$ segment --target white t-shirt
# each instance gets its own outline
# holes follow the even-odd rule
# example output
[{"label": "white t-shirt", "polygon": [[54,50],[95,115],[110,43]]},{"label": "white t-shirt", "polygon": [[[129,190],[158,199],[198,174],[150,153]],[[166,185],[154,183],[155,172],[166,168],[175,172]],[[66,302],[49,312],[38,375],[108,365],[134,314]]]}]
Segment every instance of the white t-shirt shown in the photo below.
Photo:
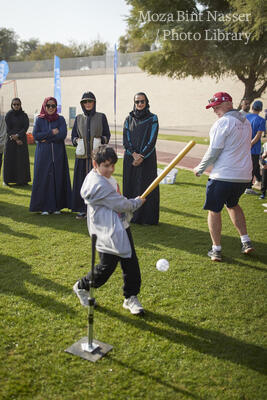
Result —
[{"label": "white t-shirt", "polygon": [[247,119],[243,122],[237,118],[228,114],[218,119],[212,126],[209,134],[210,136],[210,147],[216,149],[223,149],[217,160],[215,162],[209,178],[217,180],[238,181],[250,182],[252,177],[251,145],[252,132],[250,123]]}]

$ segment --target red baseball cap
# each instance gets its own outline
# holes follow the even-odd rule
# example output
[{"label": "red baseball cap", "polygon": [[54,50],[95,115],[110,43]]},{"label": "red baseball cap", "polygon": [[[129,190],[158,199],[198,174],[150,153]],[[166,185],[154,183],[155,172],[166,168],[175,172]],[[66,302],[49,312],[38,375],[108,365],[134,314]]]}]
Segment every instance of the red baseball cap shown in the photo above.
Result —
[{"label": "red baseball cap", "polygon": [[210,109],[208,108],[219,105],[223,103],[224,102],[228,102],[228,101],[232,102],[232,98],[228,93],[224,92],[217,92],[219,93],[215,93],[213,97],[209,100],[208,99],[209,104],[206,107],[206,109]]}]

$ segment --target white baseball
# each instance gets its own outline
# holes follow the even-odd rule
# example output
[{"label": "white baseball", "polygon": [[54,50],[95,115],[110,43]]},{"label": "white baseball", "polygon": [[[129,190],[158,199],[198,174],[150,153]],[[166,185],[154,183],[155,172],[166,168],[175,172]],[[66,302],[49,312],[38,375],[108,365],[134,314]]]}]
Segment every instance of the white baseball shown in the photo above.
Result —
[{"label": "white baseball", "polygon": [[164,272],[168,270],[169,268],[169,262],[165,259],[159,259],[156,264],[156,268],[160,271]]}]

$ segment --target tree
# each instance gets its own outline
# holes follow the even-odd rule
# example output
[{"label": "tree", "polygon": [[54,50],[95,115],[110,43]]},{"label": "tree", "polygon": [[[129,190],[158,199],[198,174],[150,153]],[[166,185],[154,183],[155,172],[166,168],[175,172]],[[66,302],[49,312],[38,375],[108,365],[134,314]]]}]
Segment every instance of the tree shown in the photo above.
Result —
[{"label": "tree", "polygon": [[96,40],[92,42],[91,41],[90,50],[90,55],[93,56],[97,56],[104,55],[106,52],[108,45],[105,41],[105,43],[100,41],[101,40]]},{"label": "tree", "polygon": [[21,41],[19,45],[18,51],[19,53],[17,58],[20,60],[23,60],[28,56],[35,51],[40,44],[39,45],[39,40],[35,38],[33,38],[26,41]]},{"label": "tree", "polygon": [[24,58],[27,60],[37,60],[50,59],[54,57],[54,55],[56,55],[61,58],[70,58],[75,56],[72,49],[69,47],[60,43],[56,42],[54,43],[46,43],[43,45],[38,45],[36,49],[27,56]]},{"label": "tree", "polygon": [[251,102],[263,94],[267,86],[266,80],[267,76],[266,19],[264,19],[264,0],[204,0],[200,1],[194,0],[127,0],[128,4],[132,6],[128,20],[129,32],[131,38],[137,39],[141,37],[149,43],[156,43],[158,50],[142,57],[139,64],[141,68],[151,74],[158,74],[180,79],[189,76],[196,78],[204,76],[210,76],[218,79],[224,76],[235,76],[244,83],[245,89],[242,97],[246,97]]},{"label": "tree", "polygon": [[0,60],[4,60],[8,61],[13,59],[15,57],[18,47],[18,37],[13,30],[4,28],[0,28]]},{"label": "tree", "polygon": [[108,46],[108,42],[101,42],[101,41],[97,39],[97,40],[87,43],[85,42],[78,44],[75,42],[70,42],[70,47],[72,50],[75,57],[99,56],[104,55],[106,52]]},{"label": "tree", "polygon": [[118,48],[119,52],[124,53],[139,52],[148,51],[151,49],[151,45],[144,40],[140,39],[131,38],[131,37],[128,32],[125,36],[120,36],[119,39],[119,44]]}]

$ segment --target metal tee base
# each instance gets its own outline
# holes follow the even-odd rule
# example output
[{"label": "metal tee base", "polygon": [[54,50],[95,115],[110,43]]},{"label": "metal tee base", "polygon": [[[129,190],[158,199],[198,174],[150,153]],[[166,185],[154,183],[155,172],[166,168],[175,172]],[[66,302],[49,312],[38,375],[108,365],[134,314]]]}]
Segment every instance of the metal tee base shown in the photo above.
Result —
[{"label": "metal tee base", "polygon": [[78,356],[84,359],[92,362],[96,362],[97,361],[107,354],[114,347],[110,345],[94,339],[91,346],[89,346],[88,341],[88,336],[86,336],[81,339],[65,350],[65,352]]}]

